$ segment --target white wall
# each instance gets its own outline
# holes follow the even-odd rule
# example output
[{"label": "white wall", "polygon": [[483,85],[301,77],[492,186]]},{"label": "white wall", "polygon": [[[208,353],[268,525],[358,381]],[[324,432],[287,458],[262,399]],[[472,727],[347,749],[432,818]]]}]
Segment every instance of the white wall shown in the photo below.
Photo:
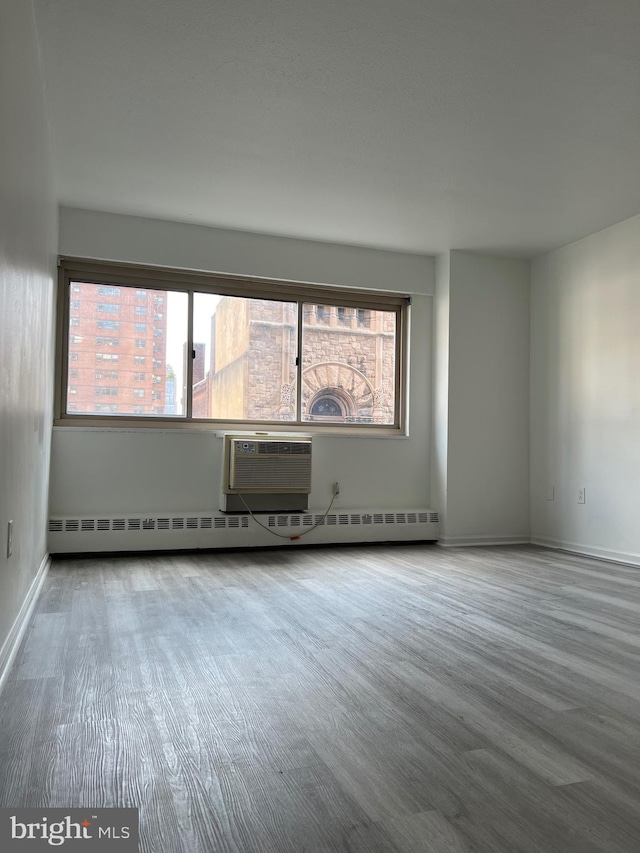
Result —
[{"label": "white wall", "polygon": [[[0,13],[0,124],[0,271],[0,669],[6,661],[10,636],[46,553],[45,525],[47,506],[53,364],[52,321],[56,239],[56,211],[53,199],[39,57],[31,3],[26,0],[4,0]],[[7,524],[10,519],[14,522],[13,556],[7,558],[6,546]]]},{"label": "white wall", "polygon": [[[640,563],[640,216],[634,218],[537,259],[533,264],[532,287],[531,444],[532,538],[536,541],[617,559]],[[586,486],[586,504],[578,505],[576,493]],[[555,500],[547,500],[548,486],[555,486]]]},{"label": "white wall", "polygon": [[436,377],[434,467],[439,473],[445,544],[529,541],[529,262],[467,252],[451,251],[448,264],[448,283],[446,264],[439,265],[436,316],[441,315],[437,330]]},{"label": "white wall", "polygon": [[[153,264],[413,293],[411,342],[410,437],[401,439],[324,436],[314,439],[313,488],[309,504],[314,509],[325,508],[331,497],[331,483],[339,480],[342,490],[335,507],[422,507],[430,505],[429,472],[431,370],[431,295],[434,291],[434,259],[430,257],[295,240],[109,214],[63,209],[61,213],[60,254]],[[54,430],[52,456],[51,515],[208,510],[218,507],[221,441],[211,433],[164,430],[133,431],[60,428]]]},{"label": "white wall", "polygon": [[446,525],[448,457],[449,405],[449,343],[450,293],[450,252],[437,257],[436,270],[436,293],[434,298],[433,321],[433,390],[432,423],[431,484],[432,506],[440,511],[441,518],[441,536],[445,535]]}]

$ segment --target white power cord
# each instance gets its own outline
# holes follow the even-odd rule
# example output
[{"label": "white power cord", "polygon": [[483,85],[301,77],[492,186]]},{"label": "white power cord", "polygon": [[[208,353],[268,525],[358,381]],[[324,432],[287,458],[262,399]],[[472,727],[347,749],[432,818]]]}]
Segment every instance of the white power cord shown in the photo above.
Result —
[{"label": "white power cord", "polygon": [[300,533],[291,535],[280,533],[272,529],[261,522],[247,504],[242,494],[238,493],[238,495],[245,508],[255,522],[266,531],[279,538],[294,541],[301,539],[304,536],[311,532],[322,524],[331,510],[337,494],[334,494],[328,507],[322,516],[320,520]]}]

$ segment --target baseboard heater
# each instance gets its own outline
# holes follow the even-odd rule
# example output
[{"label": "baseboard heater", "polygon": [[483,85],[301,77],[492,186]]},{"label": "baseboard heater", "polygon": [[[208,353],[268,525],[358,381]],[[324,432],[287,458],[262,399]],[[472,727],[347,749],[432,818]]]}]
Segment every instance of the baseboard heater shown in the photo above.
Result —
[{"label": "baseboard heater", "polygon": [[431,509],[346,509],[330,513],[326,517],[313,511],[296,513],[261,513],[258,519],[271,530],[283,535],[297,536],[308,531],[302,539],[277,538],[262,528],[247,514],[226,515],[208,512],[185,514],[173,513],[141,515],[60,516],[50,518],[48,525],[48,549],[51,554],[76,553],[258,547],[283,545],[293,547],[304,544],[329,544],[398,541],[425,541],[438,539],[440,530],[438,513]]}]

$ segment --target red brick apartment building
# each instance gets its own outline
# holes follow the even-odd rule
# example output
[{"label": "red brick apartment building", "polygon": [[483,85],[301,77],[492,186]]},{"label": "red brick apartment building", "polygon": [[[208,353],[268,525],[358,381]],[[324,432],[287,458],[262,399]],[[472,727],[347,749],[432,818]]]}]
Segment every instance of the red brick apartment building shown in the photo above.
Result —
[{"label": "red brick apartment building", "polygon": [[167,294],[163,291],[77,282],[73,282],[70,289],[69,316],[69,369],[67,393],[67,409],[68,413],[152,415],[174,414],[165,408],[166,382],[167,378],[166,347],[167,318],[166,307]]}]

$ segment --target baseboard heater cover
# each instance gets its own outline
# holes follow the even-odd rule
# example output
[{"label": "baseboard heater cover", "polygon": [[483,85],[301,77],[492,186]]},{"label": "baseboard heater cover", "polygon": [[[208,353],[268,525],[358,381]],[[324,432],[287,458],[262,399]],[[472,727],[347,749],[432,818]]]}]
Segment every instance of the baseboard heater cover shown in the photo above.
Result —
[{"label": "baseboard heater cover", "polygon": [[59,516],[49,518],[48,543],[50,554],[117,551],[201,549],[240,547],[259,547],[290,544],[294,546],[300,541],[310,544],[325,544],[347,542],[404,541],[438,540],[440,528],[438,512],[428,509],[416,509],[344,509],[326,515],[312,511],[297,513],[261,513],[257,518],[272,531],[293,536],[309,531],[301,540],[278,539],[262,528],[247,514],[228,515],[207,513],[182,514],[176,513],[141,515]]}]

